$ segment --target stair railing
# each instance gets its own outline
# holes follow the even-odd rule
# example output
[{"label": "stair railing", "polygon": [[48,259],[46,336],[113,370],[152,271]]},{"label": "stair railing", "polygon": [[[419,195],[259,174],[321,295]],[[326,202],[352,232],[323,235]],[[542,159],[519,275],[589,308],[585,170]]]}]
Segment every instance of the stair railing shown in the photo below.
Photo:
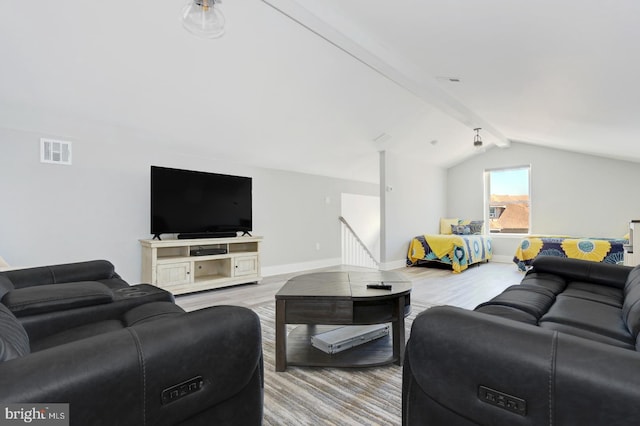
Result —
[{"label": "stair railing", "polygon": [[342,257],[342,263],[347,265],[379,269],[379,262],[366,246],[346,220],[344,217],[340,216],[339,219],[341,223]]}]

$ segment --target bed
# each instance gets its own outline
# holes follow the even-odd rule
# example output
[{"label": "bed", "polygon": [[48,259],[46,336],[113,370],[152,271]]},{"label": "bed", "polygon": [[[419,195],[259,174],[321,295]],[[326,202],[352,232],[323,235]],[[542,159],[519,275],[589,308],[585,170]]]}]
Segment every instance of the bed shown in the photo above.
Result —
[{"label": "bed", "polygon": [[463,271],[473,264],[490,260],[492,257],[491,237],[484,235],[427,234],[414,237],[410,242],[407,257],[407,265],[410,266],[432,262],[450,265],[454,273],[459,273]]},{"label": "bed", "polygon": [[555,236],[532,236],[523,239],[516,250],[513,260],[521,271],[525,271],[536,257],[541,256],[554,256],[590,260],[596,262],[619,264],[623,264],[624,250],[624,245],[628,243],[628,239],[620,238],[599,238]]}]

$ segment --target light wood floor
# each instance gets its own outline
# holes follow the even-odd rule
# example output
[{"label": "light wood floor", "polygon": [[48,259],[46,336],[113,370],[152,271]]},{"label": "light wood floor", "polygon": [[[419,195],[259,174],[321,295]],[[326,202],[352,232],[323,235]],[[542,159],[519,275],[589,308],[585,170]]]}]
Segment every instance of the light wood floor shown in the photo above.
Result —
[{"label": "light wood floor", "polygon": [[[519,283],[524,275],[518,271],[515,264],[491,262],[485,264],[475,265],[459,274],[453,274],[451,270],[422,267],[407,267],[396,270],[412,281],[413,287],[411,297],[414,302],[419,301],[424,304],[441,305],[446,304],[471,309],[498,294],[507,287]],[[346,266],[339,266],[331,268],[267,277],[258,284],[249,284],[185,295],[177,296],[176,301],[183,309],[190,311],[213,305],[234,305],[252,308],[274,301],[275,294],[289,278],[308,272],[327,271],[366,270],[368,269]]]}]

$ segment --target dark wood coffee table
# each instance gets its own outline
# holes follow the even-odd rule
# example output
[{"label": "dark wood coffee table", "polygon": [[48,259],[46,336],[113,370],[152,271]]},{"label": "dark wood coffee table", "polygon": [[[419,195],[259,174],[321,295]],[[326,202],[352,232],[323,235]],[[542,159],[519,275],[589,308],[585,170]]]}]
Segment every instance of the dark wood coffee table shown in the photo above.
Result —
[{"label": "dark wood coffee table", "polygon": [[[287,365],[326,367],[360,367],[381,365],[395,362],[402,366],[405,349],[405,330],[404,319],[410,312],[410,302],[411,282],[400,273],[383,271],[373,272],[324,272],[301,275],[291,279],[276,293],[276,371],[285,371]],[[336,328],[336,325],[362,325],[392,323],[392,338],[382,338],[339,353],[329,354],[311,346],[310,339],[313,335]],[[381,282],[392,285],[391,290],[371,289],[367,288],[367,284]],[[287,335],[287,324],[302,324],[294,329]]]}]

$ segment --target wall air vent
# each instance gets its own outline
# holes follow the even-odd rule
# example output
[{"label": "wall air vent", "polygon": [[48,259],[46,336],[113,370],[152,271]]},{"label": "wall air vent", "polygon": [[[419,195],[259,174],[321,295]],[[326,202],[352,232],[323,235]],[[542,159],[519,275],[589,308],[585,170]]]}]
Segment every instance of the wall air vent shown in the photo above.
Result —
[{"label": "wall air vent", "polygon": [[40,159],[42,163],[47,163],[67,165],[72,165],[72,157],[71,142],[42,138],[41,139],[41,155]]}]

